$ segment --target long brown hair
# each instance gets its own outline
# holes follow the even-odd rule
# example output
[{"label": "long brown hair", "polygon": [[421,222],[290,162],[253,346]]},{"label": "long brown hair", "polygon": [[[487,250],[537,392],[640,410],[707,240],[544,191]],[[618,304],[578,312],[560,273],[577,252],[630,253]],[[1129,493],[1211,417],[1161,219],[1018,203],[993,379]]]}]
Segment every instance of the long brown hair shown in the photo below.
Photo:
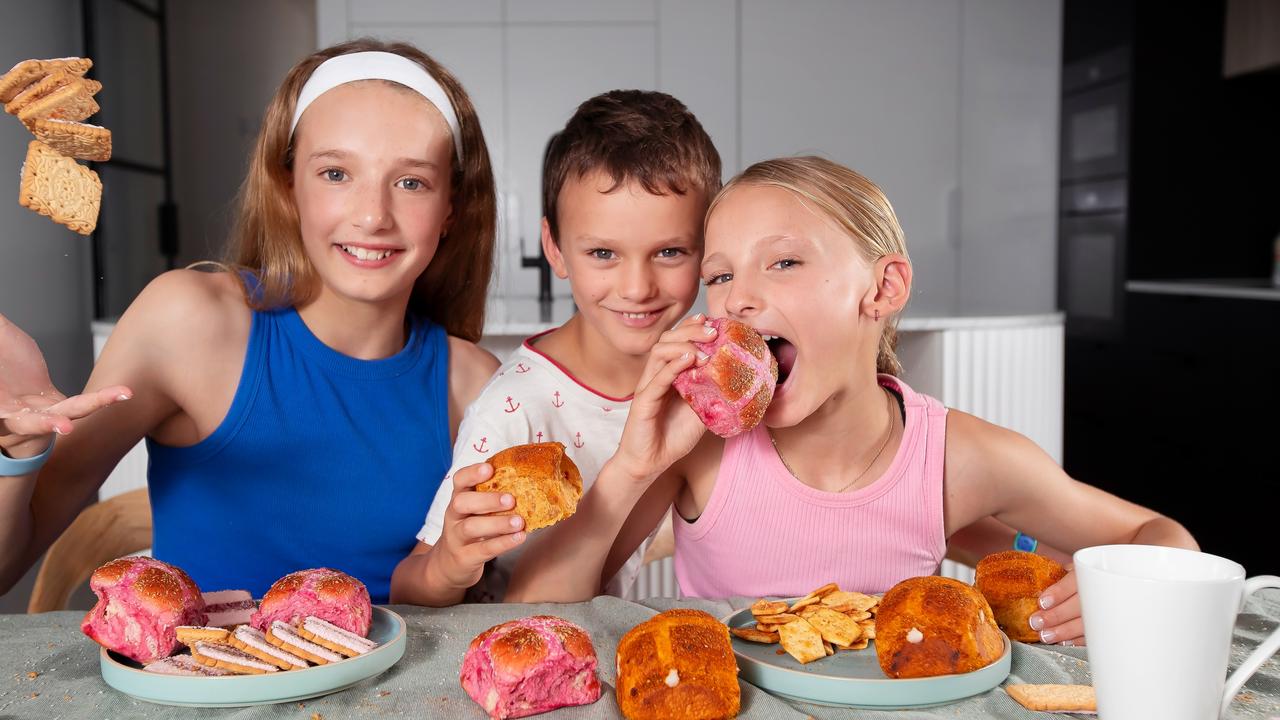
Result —
[{"label": "long brown hair", "polygon": [[362,38],[325,48],[305,58],[291,69],[268,105],[246,177],[238,196],[238,216],[228,249],[227,264],[254,273],[259,284],[255,292],[245,288],[247,301],[253,309],[268,309],[307,303],[318,292],[320,280],[306,255],[301,238],[299,216],[290,187],[293,157],[290,126],[298,95],[308,78],[321,63],[339,55],[370,51],[393,52],[417,63],[439,82],[454,106],[460,128],[463,162],[454,164],[451,180],[453,220],[428,267],[416,281],[408,310],[442,325],[448,333],[475,342],[481,337],[484,323],[484,305],[492,270],[496,223],[496,201],[493,174],[487,148],[474,106],[456,78],[414,45]]},{"label": "long brown hair", "polygon": [[[728,182],[712,202],[707,214],[708,219],[718,203],[736,186],[745,185],[777,187],[789,191],[831,221],[851,238],[862,256],[871,264],[888,254],[900,254],[909,261],[904,235],[893,208],[881,189],[871,180],[851,169],[821,157],[801,156],[768,160],[756,163]],[[898,317],[897,312],[886,319],[879,341],[876,366],[878,372],[898,376],[902,370],[896,354]]]}]

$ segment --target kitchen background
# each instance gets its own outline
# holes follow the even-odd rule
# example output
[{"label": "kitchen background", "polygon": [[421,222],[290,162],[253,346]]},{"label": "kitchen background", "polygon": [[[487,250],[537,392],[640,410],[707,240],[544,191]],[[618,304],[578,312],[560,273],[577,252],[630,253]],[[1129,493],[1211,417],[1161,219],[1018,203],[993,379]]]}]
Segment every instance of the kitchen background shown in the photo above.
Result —
[{"label": "kitchen background", "polygon": [[[538,258],[539,176],[543,146],[583,98],[614,87],[654,88],[673,93],[697,114],[723,154],[726,178],[763,157],[814,152],[851,165],[882,184],[903,220],[919,283],[903,324],[907,381],[955,406],[1020,430],[1038,442],[1074,476],[1165,512],[1185,523],[1208,550],[1240,560],[1252,574],[1280,570],[1264,530],[1280,474],[1268,448],[1278,439],[1271,413],[1280,400],[1280,290],[1269,286],[1280,216],[1280,148],[1275,115],[1280,95],[1280,3],[1263,0],[1203,0],[1175,5],[1134,0],[701,0],[477,0],[473,2],[370,0],[227,0],[218,4],[156,0],[5,0],[0,35],[0,67],[31,57],[91,54],[102,110],[95,120],[115,133],[115,157],[95,166],[106,186],[99,230],[87,240],[6,201],[0,207],[0,310],[39,341],[60,389],[79,390],[114,319],[156,273],[219,255],[262,110],[287,68],[316,47],[363,35],[409,40],[431,53],[457,74],[477,105],[501,188],[501,248],[484,343],[498,353],[572,311],[566,284],[552,278],[550,303],[537,299],[547,280]],[[0,121],[0,167],[19,168],[27,142],[22,127]],[[103,497],[139,484],[146,459],[136,450],[104,488]],[[0,601],[0,613],[24,610],[35,571]]]}]

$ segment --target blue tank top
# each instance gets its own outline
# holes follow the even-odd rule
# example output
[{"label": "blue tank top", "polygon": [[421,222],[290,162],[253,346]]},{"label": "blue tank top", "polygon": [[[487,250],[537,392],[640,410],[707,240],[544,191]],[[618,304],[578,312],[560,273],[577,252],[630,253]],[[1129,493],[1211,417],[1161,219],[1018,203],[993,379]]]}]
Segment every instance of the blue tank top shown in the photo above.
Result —
[{"label": "blue tank top", "polygon": [[191,447],[169,447],[147,439],[149,495],[153,511],[153,555],[184,569],[203,590],[246,589],[258,598],[280,577],[295,570],[317,567],[341,569],[365,582],[374,603],[387,603],[392,571],[416,543],[416,534],[451,463],[448,404],[448,344],[444,329],[426,320],[414,320],[404,350],[383,360],[360,360],[338,353],[315,337],[293,308],[254,313],[244,365],[232,406],[213,434]]}]

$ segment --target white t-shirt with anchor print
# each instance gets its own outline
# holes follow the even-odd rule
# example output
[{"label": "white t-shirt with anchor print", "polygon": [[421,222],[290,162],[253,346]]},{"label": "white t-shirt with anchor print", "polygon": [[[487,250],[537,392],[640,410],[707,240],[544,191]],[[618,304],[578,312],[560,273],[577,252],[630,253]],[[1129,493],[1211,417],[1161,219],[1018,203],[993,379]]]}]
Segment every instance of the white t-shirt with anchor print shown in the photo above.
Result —
[{"label": "white t-shirt with anchor print", "polygon": [[[442,534],[445,511],[452,495],[452,475],[463,467],[483,462],[499,451],[518,444],[559,441],[581,472],[585,491],[592,483],[607,460],[616,452],[629,410],[630,398],[609,398],[580,383],[561,366],[532,345],[541,336],[534,336],[513,352],[466,411],[457,435],[450,472],[441,484],[417,539],[433,546]],[[468,602],[501,602],[516,560],[524,545],[490,562],[481,581],[467,593]],[[621,596],[632,584],[649,543],[644,543],[606,587],[608,594]]]}]

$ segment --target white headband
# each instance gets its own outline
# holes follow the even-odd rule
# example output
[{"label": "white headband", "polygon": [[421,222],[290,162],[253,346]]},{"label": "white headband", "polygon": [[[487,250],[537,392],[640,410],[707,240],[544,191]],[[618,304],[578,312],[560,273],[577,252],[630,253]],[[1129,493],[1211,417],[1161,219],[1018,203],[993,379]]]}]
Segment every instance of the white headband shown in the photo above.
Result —
[{"label": "white headband", "polygon": [[448,96],[438,82],[420,64],[394,53],[373,51],[340,55],[326,61],[314,70],[299,94],[290,130],[291,137],[306,108],[325,92],[343,84],[361,80],[378,79],[396,82],[417,92],[434,105],[443,116],[450,130],[457,157],[460,163],[463,156],[461,135],[456,114]]}]

